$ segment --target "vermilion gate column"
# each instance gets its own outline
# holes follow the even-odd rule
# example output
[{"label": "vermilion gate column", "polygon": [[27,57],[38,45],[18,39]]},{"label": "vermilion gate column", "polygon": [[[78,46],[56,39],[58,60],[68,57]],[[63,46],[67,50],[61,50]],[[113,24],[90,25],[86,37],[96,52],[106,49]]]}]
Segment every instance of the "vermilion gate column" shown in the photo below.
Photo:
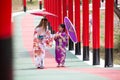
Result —
[{"label": "vermilion gate column", "polygon": [[11,20],[11,16],[12,10],[11,12],[12,8],[12,0],[1,0],[0,5],[1,6],[0,9],[1,10],[0,15],[0,73],[1,77],[0,75],[0,80],[13,80],[13,75],[12,70],[13,72],[12,67],[12,54],[13,56],[12,51],[12,47],[13,49],[12,44],[12,33]]},{"label": "vermilion gate column", "polygon": [[58,8],[57,11],[58,9],[58,22],[59,20],[58,25],[62,23],[62,8],[61,4],[62,6],[61,1],[63,0],[58,0],[58,6],[57,4]]},{"label": "vermilion gate column", "polygon": [[42,7],[42,0],[39,0],[39,8],[41,11]]},{"label": "vermilion gate column", "polygon": [[78,41],[75,45],[75,55],[80,55],[81,53],[81,46],[80,33],[80,0],[75,0],[75,24],[77,35]]},{"label": "vermilion gate column", "polygon": [[113,14],[114,10],[114,0],[106,0],[105,8],[106,6],[105,13],[105,67],[112,67],[113,65],[113,20],[114,12]]},{"label": "vermilion gate column", "polygon": [[85,61],[89,60],[89,0],[83,0],[83,35],[82,33],[83,37],[83,60]]},{"label": "vermilion gate column", "polygon": [[23,0],[23,9],[25,13],[26,11],[26,0]]},{"label": "vermilion gate column", "polygon": [[64,17],[67,16],[67,1],[66,0],[62,0],[63,2],[63,24],[64,22]]},{"label": "vermilion gate column", "polygon": [[[73,0],[68,0],[68,16],[72,23],[73,23]],[[73,50],[74,48],[74,44],[70,38],[69,40],[69,50]]]},{"label": "vermilion gate column", "polygon": [[92,18],[93,22],[93,31],[92,29],[93,33],[93,65],[99,65],[100,63],[100,57],[99,53],[100,47],[100,8],[99,10],[100,6],[100,0],[93,0],[92,4],[93,2],[93,20]]}]

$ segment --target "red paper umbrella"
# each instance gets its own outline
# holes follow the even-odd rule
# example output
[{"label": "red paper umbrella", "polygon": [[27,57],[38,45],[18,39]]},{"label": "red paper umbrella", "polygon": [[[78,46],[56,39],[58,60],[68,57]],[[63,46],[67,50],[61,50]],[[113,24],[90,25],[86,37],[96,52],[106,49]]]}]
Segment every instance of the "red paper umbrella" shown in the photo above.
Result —
[{"label": "red paper umbrella", "polygon": [[45,16],[43,17],[50,16],[56,17],[58,16],[54,14],[44,10],[45,11],[39,11],[30,13],[33,15],[40,16]]}]

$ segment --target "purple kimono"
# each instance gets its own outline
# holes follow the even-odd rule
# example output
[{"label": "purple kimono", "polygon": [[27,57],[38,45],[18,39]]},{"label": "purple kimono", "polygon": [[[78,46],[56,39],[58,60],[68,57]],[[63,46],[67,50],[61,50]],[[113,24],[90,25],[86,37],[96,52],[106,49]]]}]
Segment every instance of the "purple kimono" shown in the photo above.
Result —
[{"label": "purple kimono", "polygon": [[62,35],[56,38],[55,39],[56,46],[55,47],[55,54],[56,62],[59,64],[64,64],[65,63],[66,53],[66,47],[68,44],[68,37],[66,33],[67,32],[58,32],[59,35]]}]

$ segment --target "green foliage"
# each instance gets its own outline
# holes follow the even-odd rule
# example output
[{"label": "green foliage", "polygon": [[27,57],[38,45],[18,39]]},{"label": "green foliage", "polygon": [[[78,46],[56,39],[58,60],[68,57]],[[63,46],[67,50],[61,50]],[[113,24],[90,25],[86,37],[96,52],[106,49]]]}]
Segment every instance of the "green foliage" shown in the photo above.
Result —
[{"label": "green foliage", "polygon": [[27,5],[37,5],[38,4],[38,0],[34,0],[32,2],[28,1],[27,0]]},{"label": "green foliage", "polygon": [[92,0],[89,0],[89,3],[92,3]]},{"label": "green foliage", "polygon": [[115,34],[115,40],[114,51],[118,53],[120,53],[120,34],[118,33],[119,34]]}]

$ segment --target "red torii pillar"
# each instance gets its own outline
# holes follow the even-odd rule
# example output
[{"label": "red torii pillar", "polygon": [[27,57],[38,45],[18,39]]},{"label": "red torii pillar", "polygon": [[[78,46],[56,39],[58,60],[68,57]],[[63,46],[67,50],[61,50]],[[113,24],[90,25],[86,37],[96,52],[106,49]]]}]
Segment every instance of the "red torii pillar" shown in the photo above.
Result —
[{"label": "red torii pillar", "polygon": [[83,61],[85,61],[89,60],[89,0],[83,0],[83,35],[82,33],[83,37]]},{"label": "red torii pillar", "polygon": [[[55,22],[53,17],[50,16],[49,18],[50,20],[50,25],[52,29],[52,32],[54,35],[55,31],[55,26],[54,22]],[[50,7],[49,5],[50,11],[48,12],[54,13],[54,4],[55,0],[49,0]]]},{"label": "red torii pillar", "polygon": [[41,11],[42,7],[42,0],[39,0],[39,8]]},{"label": "red torii pillar", "polygon": [[1,62],[0,67],[0,74],[3,74],[0,76],[0,80],[13,80],[13,76],[12,63],[12,47],[13,49],[12,44],[12,31],[11,22],[11,18],[12,14],[11,16],[12,8],[12,0],[2,0],[0,4],[1,8],[0,6],[1,13],[0,11],[0,64]]},{"label": "red torii pillar", "polygon": [[113,25],[114,27],[113,23],[114,9],[114,0],[106,0],[105,8],[106,6],[105,13],[105,67],[112,67],[113,65]]},{"label": "red torii pillar", "polygon": [[80,34],[80,0],[75,0],[75,24],[77,35],[78,41],[75,45],[75,55],[80,55],[81,53],[81,47]]},{"label": "red torii pillar", "polygon": [[[52,13],[53,11],[53,7],[54,9],[53,4],[53,0],[49,0],[48,2],[49,6],[49,11],[48,12]],[[53,20],[51,16],[47,16],[49,17],[49,21],[51,25],[53,28],[54,31]]]},{"label": "red torii pillar", "polygon": [[[52,7],[52,13],[56,15],[57,15],[57,10],[58,10],[56,6],[59,6],[57,4],[57,0],[53,0],[52,3],[51,7],[52,5],[51,9]],[[58,17],[51,17],[52,19],[54,29],[53,33],[55,33],[57,30],[57,26],[58,28],[57,24],[58,20],[57,21]]]},{"label": "red torii pillar", "polygon": [[[44,0],[44,8],[47,12],[48,10],[48,0]],[[48,22],[48,29],[51,30],[52,33],[52,29],[50,25],[50,22]],[[48,20],[48,17],[47,18]]]},{"label": "red torii pillar", "polygon": [[[46,9],[46,11],[50,12],[51,10],[51,6],[50,8],[51,4],[51,1],[49,0],[45,0],[46,5],[45,3]],[[51,19],[48,15],[47,17],[48,21],[48,27],[51,31],[52,34],[53,32],[53,27],[51,25]]]},{"label": "red torii pillar", "polygon": [[[52,12],[54,15],[56,11],[54,10],[56,10],[55,3],[56,5],[56,0],[51,1],[53,2],[52,5]],[[56,24],[56,20],[55,19],[57,18],[53,17],[52,17],[54,29],[55,32],[54,33],[56,32],[56,26],[57,28]]]},{"label": "red torii pillar", "polygon": [[58,27],[62,22],[62,13],[61,8],[62,10],[61,5],[62,5],[61,2],[63,0],[58,0],[58,4],[57,2],[58,6],[57,4],[58,8],[57,11],[58,9],[58,19],[59,23],[58,21]]},{"label": "red torii pillar", "polygon": [[[73,23],[73,0],[68,0],[68,16],[71,22]],[[69,38],[69,50],[73,50],[74,49],[74,45],[73,41]]]},{"label": "red torii pillar", "polygon": [[44,9],[46,9],[46,0],[44,0]]},{"label": "red torii pillar", "polygon": [[48,9],[48,5],[47,1],[49,0],[44,0],[44,7],[47,12]]},{"label": "red torii pillar", "polygon": [[[58,5],[57,4],[57,0],[54,0],[54,14],[58,15],[57,14],[57,9]],[[57,29],[58,27],[57,23],[58,25],[58,19],[57,21],[58,17],[54,17],[55,26],[54,24],[55,28],[55,31],[59,30]]]},{"label": "red torii pillar", "polygon": [[26,0],[23,0],[23,9],[25,13],[26,11]]},{"label": "red torii pillar", "polygon": [[99,53],[100,45],[100,8],[99,10],[100,6],[100,0],[93,0],[92,4],[93,2],[93,20],[92,18],[93,22],[93,65],[99,65],[100,63],[100,57]]},{"label": "red torii pillar", "polygon": [[57,17],[58,16],[56,20],[56,27],[58,27],[59,22],[59,18],[58,20],[59,16],[58,13],[59,15],[58,4],[58,0],[56,0],[56,6],[55,4],[56,9],[55,7],[56,13]]},{"label": "red torii pillar", "polygon": [[63,16],[62,20],[63,18],[63,24],[64,22],[64,17],[67,16],[67,1],[66,0],[62,0],[63,2]]}]

